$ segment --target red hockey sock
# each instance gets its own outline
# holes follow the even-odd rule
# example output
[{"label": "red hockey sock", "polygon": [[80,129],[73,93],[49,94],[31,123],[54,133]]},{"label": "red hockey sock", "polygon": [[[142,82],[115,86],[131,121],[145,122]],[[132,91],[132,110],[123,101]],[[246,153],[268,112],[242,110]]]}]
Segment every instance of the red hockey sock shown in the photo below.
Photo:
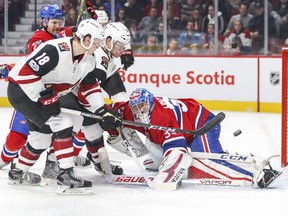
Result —
[{"label": "red hockey sock", "polygon": [[52,142],[57,160],[59,163],[60,167],[66,169],[74,166],[73,155],[73,150],[72,137],[68,137],[66,138],[54,139]]},{"label": "red hockey sock", "polygon": [[83,132],[81,131],[79,131],[73,138],[74,155],[74,156],[78,156],[83,147],[84,147],[85,143],[85,137]]},{"label": "red hockey sock", "polygon": [[27,136],[26,134],[22,134],[12,130],[10,130],[10,131],[6,138],[6,142],[3,147],[3,149],[1,153],[1,157],[4,162],[8,163],[12,161],[15,157],[17,157],[19,150],[26,144],[27,140]]},{"label": "red hockey sock", "polygon": [[42,154],[36,154],[28,150],[29,149],[25,146],[22,148],[21,149],[20,154],[19,154],[17,167],[25,171],[29,169],[29,168],[33,166],[40,156]]}]

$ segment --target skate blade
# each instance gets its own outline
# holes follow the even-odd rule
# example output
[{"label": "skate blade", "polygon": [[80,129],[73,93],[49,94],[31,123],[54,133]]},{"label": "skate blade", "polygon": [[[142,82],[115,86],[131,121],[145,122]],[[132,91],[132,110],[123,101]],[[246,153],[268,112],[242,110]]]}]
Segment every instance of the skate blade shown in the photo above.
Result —
[{"label": "skate blade", "polygon": [[75,163],[75,168],[84,169],[92,168],[92,164],[86,165],[88,166],[76,165]]},{"label": "skate blade", "polygon": [[58,185],[57,189],[56,190],[56,194],[63,195],[91,195],[93,194],[92,187],[80,188],[70,188],[70,186],[68,186]]},{"label": "skate blade", "polygon": [[24,181],[22,182],[17,181],[13,180],[11,180],[9,179],[7,183],[8,185],[12,185],[16,186],[14,185],[18,186],[16,185],[27,186],[40,186],[40,182],[38,183],[32,183]]},{"label": "skate blade", "polygon": [[48,187],[47,186],[56,184],[56,179],[46,178],[42,177],[41,179],[40,186],[44,187]]}]

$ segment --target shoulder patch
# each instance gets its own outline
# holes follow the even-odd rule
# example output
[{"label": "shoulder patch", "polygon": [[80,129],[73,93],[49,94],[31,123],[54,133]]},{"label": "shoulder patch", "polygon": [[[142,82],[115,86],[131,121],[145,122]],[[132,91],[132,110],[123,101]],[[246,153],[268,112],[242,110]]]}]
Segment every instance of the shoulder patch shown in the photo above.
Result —
[{"label": "shoulder patch", "polygon": [[42,43],[44,42],[41,40],[36,40],[38,41],[34,41],[32,44],[33,50],[34,50]]},{"label": "shoulder patch", "polygon": [[65,42],[61,42],[63,43],[58,43],[58,44],[60,51],[70,51],[70,49],[67,43]]},{"label": "shoulder patch", "polygon": [[103,56],[102,57],[101,65],[107,70],[109,61],[107,57]]}]

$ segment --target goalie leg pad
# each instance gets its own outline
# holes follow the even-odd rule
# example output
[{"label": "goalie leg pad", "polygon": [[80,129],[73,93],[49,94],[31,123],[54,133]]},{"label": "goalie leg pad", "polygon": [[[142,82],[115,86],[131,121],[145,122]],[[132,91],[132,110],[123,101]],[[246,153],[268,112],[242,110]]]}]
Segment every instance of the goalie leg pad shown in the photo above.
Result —
[{"label": "goalie leg pad", "polygon": [[266,188],[280,176],[282,172],[277,171],[272,169],[269,160],[275,156],[273,156],[266,160],[258,156],[250,155],[238,155],[240,154],[233,155],[225,153],[208,153],[192,152],[190,154],[194,160],[189,169],[188,178],[196,179],[207,179],[212,178],[227,180],[237,181],[241,181],[244,183],[240,186],[251,186],[255,185],[261,188]]},{"label": "goalie leg pad", "polygon": [[[170,154],[163,159],[159,167],[159,172],[155,178],[153,182],[153,188],[156,189],[161,189],[166,188],[174,190],[178,188],[178,184],[186,172],[192,161],[192,157],[186,153],[183,152],[179,150],[174,149],[172,150],[171,150]],[[169,187],[165,187],[165,185],[161,186],[162,184],[166,184],[169,183]]]},{"label": "goalie leg pad", "polygon": [[[122,130],[130,145],[132,149],[138,157],[141,157],[148,154],[149,152],[145,145],[143,143],[141,139],[135,130],[125,127]],[[125,144],[122,139],[120,135],[116,136],[115,136],[108,134],[107,141],[107,142],[111,147],[120,152],[125,154],[130,157],[131,157],[131,155]]]},{"label": "goalie leg pad", "polygon": [[159,165],[160,167],[161,159],[163,156],[163,151],[162,147],[158,144],[156,144],[152,142],[148,139],[147,138],[145,144],[149,152],[147,159],[143,161],[144,166],[145,166],[148,171],[158,171]]}]

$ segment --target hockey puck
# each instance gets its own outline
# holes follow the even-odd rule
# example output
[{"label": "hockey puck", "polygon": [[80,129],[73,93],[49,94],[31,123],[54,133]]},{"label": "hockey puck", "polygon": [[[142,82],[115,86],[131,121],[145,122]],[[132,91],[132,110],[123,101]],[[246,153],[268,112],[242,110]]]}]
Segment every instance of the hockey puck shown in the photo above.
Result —
[{"label": "hockey puck", "polygon": [[233,134],[235,137],[241,134],[242,132],[240,129],[238,130],[236,130]]}]

